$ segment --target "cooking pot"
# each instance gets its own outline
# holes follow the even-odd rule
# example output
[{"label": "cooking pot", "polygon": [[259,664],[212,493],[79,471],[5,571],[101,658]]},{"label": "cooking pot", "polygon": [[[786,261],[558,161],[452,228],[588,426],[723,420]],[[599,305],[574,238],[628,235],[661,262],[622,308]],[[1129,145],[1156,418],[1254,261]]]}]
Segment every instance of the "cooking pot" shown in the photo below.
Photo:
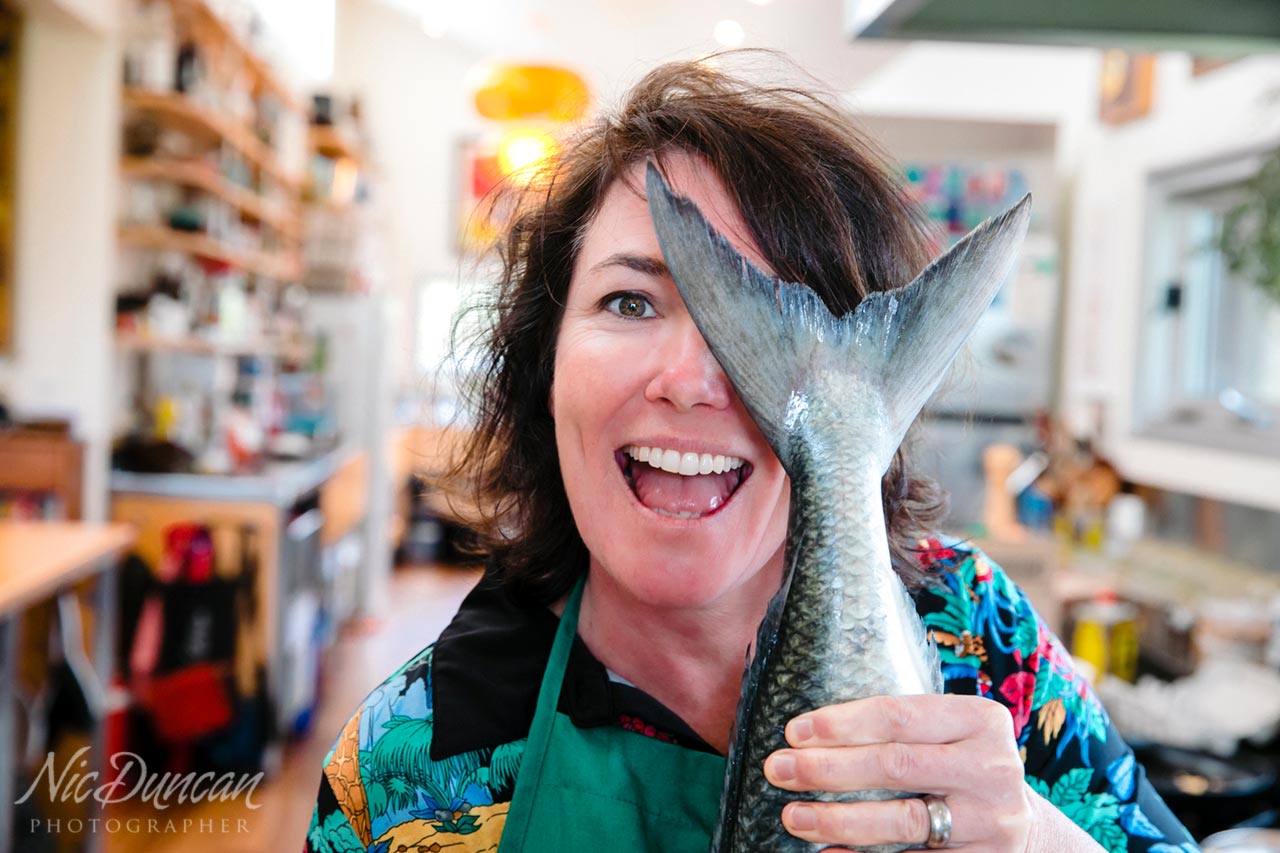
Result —
[{"label": "cooking pot", "polygon": [[1146,770],[1149,781],[1194,837],[1200,838],[1235,827],[1275,807],[1277,772],[1274,760],[1262,755],[1244,753],[1228,758],[1167,746],[1146,746],[1134,751]]}]

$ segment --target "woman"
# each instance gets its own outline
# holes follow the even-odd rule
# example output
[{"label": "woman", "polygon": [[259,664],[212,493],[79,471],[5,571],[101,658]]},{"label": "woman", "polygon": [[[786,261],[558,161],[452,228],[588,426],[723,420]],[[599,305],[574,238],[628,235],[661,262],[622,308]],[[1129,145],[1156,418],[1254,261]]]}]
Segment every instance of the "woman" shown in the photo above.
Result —
[{"label": "woman", "polygon": [[[619,113],[586,129],[537,188],[510,232],[477,401],[480,421],[455,473],[493,506],[488,572],[441,637],[371,694],[340,736],[327,763],[308,840],[309,850],[706,850],[741,681],[744,655],[781,576],[789,497],[787,477],[691,321],[662,260],[643,191],[645,160],[654,159],[675,191],[690,198],[740,254],[785,280],[805,282],[837,315],[849,312],[867,292],[903,286],[925,265],[930,247],[914,212],[844,113],[810,91],[760,88],[696,62],[657,68],[633,89]],[[886,788],[934,795],[880,803],[790,804],[780,816],[789,833],[818,844],[847,847],[892,843],[996,851],[1195,850],[1194,843],[1155,794],[1056,640],[1001,571],[977,552],[929,538],[939,505],[900,449],[882,485],[894,565],[941,646],[947,695],[868,699],[804,713],[786,727],[789,744],[765,762],[770,782],[793,791]]]}]

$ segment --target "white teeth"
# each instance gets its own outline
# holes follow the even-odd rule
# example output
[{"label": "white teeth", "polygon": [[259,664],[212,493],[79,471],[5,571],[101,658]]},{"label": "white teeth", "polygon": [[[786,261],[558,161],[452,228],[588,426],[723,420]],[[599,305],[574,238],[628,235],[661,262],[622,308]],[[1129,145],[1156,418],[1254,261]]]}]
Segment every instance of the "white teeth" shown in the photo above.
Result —
[{"label": "white teeth", "polygon": [[684,511],[675,513],[655,507],[652,511],[659,515],[667,517],[683,519],[701,518],[704,514]]},{"label": "white teeth", "polygon": [[688,452],[682,453],[678,451],[656,447],[626,446],[625,451],[631,458],[668,472],[689,476],[726,472],[741,467],[745,462],[739,457]]}]

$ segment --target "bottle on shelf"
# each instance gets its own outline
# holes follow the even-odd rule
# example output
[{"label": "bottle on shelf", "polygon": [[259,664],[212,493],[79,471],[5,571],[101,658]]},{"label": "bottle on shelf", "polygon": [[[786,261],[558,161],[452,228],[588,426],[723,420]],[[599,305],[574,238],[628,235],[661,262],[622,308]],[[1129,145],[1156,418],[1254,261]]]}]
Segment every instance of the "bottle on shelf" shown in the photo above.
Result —
[{"label": "bottle on shelf", "polygon": [[140,0],[134,3],[126,20],[125,33],[123,78],[126,86],[160,92],[174,89],[174,58],[177,52],[174,17],[170,0]]}]

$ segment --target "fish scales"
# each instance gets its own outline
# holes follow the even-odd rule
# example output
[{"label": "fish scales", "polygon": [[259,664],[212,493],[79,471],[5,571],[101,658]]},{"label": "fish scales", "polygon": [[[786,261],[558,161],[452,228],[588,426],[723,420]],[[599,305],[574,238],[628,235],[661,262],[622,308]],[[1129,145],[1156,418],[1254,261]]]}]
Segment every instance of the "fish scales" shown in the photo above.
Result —
[{"label": "fish scales", "polygon": [[[826,849],[786,833],[781,822],[781,809],[790,801],[855,801],[899,796],[893,791],[865,791],[852,794],[794,793],[775,788],[764,778],[763,763],[768,754],[785,747],[784,725],[798,714],[828,705],[873,695],[937,692],[941,683],[921,684],[917,673],[925,669],[933,651],[926,645],[915,612],[900,612],[909,603],[892,571],[884,524],[878,462],[866,446],[850,439],[864,432],[832,429],[831,423],[846,423],[858,413],[822,410],[829,395],[818,394],[807,409],[810,420],[793,465],[791,534],[787,542],[798,545],[786,558],[794,569],[773,648],[763,672],[750,718],[739,722],[746,727],[740,798],[757,806],[739,811],[733,828],[727,828],[719,850],[801,852]],[[909,672],[891,665],[902,649],[911,649],[920,661]],[[865,849],[879,853],[892,853],[915,845],[884,845]],[[896,625],[901,629],[895,635],[875,628],[879,625]],[[833,437],[821,442],[813,435]]]}]

